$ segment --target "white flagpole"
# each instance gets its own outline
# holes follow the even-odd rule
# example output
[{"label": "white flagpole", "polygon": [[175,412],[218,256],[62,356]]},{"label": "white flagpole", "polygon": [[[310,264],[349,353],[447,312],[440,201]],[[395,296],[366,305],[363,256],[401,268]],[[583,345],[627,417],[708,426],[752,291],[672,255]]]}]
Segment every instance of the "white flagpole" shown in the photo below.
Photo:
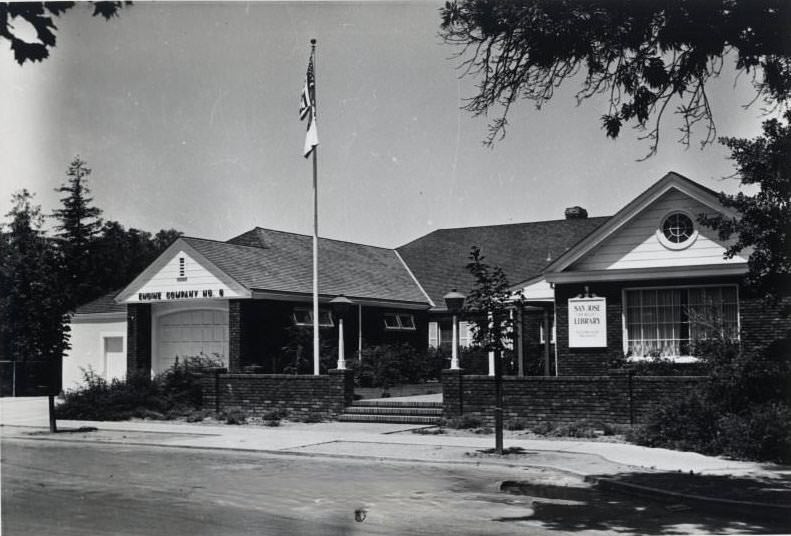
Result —
[{"label": "white flagpole", "polygon": [[[320,365],[319,318],[318,283],[318,206],[317,183],[317,156],[318,146],[314,146],[312,151],[313,163],[313,210],[314,214],[313,237],[313,347],[314,375],[320,375]],[[312,104],[313,121],[316,122],[316,72],[317,74],[315,57],[316,39],[311,39],[311,56],[313,63],[313,73],[314,84]]]}]

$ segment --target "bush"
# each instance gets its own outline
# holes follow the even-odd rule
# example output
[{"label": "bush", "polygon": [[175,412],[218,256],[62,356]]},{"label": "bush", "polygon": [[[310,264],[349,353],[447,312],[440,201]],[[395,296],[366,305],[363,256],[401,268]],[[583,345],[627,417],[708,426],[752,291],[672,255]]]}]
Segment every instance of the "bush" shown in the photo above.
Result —
[{"label": "bush", "polygon": [[764,460],[780,463],[786,463],[791,461],[791,410],[788,406],[777,403],[769,403],[750,407],[745,413],[736,415],[732,414],[721,417],[718,424],[722,439],[722,453],[731,457]]},{"label": "bush", "polygon": [[694,451],[714,455],[721,455],[762,461],[791,462],[791,375],[791,345],[787,339],[774,342],[761,351],[744,353],[735,345],[720,341],[712,341],[698,347],[708,371],[708,382],[685,397],[668,400],[646,417],[644,425],[636,428],[630,439],[642,445]]},{"label": "bush", "polygon": [[514,418],[507,420],[504,424],[504,429],[512,431],[519,431],[523,430],[527,428],[526,423],[522,419],[518,418]]},{"label": "bush", "polygon": [[228,408],[225,412],[221,412],[219,416],[220,420],[224,420],[226,424],[233,425],[239,425],[247,423],[247,414],[240,408]]},{"label": "bush", "polygon": [[455,429],[469,429],[480,428],[483,424],[482,418],[470,415],[463,415],[463,416],[446,420],[442,423],[444,427]]},{"label": "bush", "polygon": [[586,419],[582,419],[573,422],[559,425],[549,432],[547,435],[554,437],[594,438],[603,435],[613,435],[613,428],[607,424],[597,421]]},{"label": "bush", "polygon": [[195,412],[202,409],[202,397],[200,380],[204,371],[223,365],[217,359],[201,356],[177,360],[170,369],[152,379],[148,373],[134,373],[129,375],[125,381],[113,380],[109,382],[99,376],[90,368],[83,371],[84,387],[64,393],[64,403],[56,407],[56,417],[63,419],[94,420],[104,420],[113,421],[134,418],[171,419],[183,416],[194,416]]},{"label": "bush", "polygon": [[347,364],[355,373],[356,384],[362,387],[382,387],[386,389],[394,385],[419,383],[431,380],[438,380],[441,376],[441,372],[446,366],[446,358],[442,352],[432,349],[425,353],[419,352],[409,344],[404,343],[399,345],[382,345],[364,348],[362,352],[362,359],[358,362],[353,360]]}]

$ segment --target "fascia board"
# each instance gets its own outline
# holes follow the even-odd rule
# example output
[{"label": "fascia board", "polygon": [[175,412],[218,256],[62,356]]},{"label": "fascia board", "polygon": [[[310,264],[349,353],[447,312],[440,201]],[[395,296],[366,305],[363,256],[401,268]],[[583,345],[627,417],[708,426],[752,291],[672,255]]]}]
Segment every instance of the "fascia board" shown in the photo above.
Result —
[{"label": "fascia board", "polygon": [[560,272],[547,274],[547,280],[552,283],[567,283],[593,281],[617,281],[657,279],[728,276],[743,276],[747,271],[747,263],[738,263],[737,264],[689,266],[654,268],[646,268],[619,270],[609,270],[570,272]]}]

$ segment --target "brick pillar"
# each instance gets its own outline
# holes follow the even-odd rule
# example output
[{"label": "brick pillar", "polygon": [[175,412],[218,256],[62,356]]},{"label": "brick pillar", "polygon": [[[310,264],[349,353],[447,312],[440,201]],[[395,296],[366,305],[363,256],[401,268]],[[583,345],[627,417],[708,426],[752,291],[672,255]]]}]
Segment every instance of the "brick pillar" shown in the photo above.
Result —
[{"label": "brick pillar", "polygon": [[229,373],[237,373],[241,371],[241,362],[242,314],[242,302],[239,300],[229,300],[229,307]]},{"label": "brick pillar", "polygon": [[347,369],[343,370],[333,369],[328,371],[330,378],[330,390],[331,404],[335,413],[341,413],[345,407],[351,405],[354,399],[354,371]]},{"label": "brick pillar", "polygon": [[443,414],[445,418],[452,418],[461,416],[463,413],[462,369],[453,370],[448,369],[442,371],[443,403]]},{"label": "brick pillar", "polygon": [[152,331],[151,320],[151,304],[128,304],[127,309],[127,377],[139,373],[150,375],[152,367],[151,345],[152,341],[151,336]]}]

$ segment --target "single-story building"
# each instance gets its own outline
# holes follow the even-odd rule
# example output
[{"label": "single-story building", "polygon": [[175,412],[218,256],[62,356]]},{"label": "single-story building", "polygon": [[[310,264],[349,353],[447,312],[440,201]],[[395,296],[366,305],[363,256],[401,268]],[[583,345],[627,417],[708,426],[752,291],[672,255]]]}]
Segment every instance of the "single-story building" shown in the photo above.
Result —
[{"label": "single-story building", "polygon": [[[330,300],[342,294],[356,304],[345,319],[345,346],[349,355],[367,345],[406,342],[420,350],[449,344],[451,324],[442,296],[454,288],[467,293],[474,281],[465,268],[472,245],[480,247],[487,263],[499,266],[525,298],[525,305],[515,310],[520,374],[591,375],[605,374],[615,358],[643,359],[653,357],[688,360],[694,342],[716,333],[748,342],[773,337],[789,327],[741,285],[749,253],[723,258],[729,243],[696,221],[700,214],[732,213],[720,204],[716,193],[672,171],[613,216],[589,218],[579,206],[568,209],[562,220],[437,230],[395,249],[390,249],[319,238],[319,277],[321,337],[337,345],[336,319],[328,307]],[[286,349],[295,346],[295,330],[312,326],[312,237],[258,228],[224,242],[181,237],[113,299],[102,298],[77,310],[72,318],[72,349],[64,362],[64,388],[79,382],[79,368],[89,366],[109,379],[127,370],[162,372],[179,358],[213,355],[233,372],[249,370],[266,373],[302,370]],[[462,346],[470,342],[469,327],[462,322],[460,333]]]}]

